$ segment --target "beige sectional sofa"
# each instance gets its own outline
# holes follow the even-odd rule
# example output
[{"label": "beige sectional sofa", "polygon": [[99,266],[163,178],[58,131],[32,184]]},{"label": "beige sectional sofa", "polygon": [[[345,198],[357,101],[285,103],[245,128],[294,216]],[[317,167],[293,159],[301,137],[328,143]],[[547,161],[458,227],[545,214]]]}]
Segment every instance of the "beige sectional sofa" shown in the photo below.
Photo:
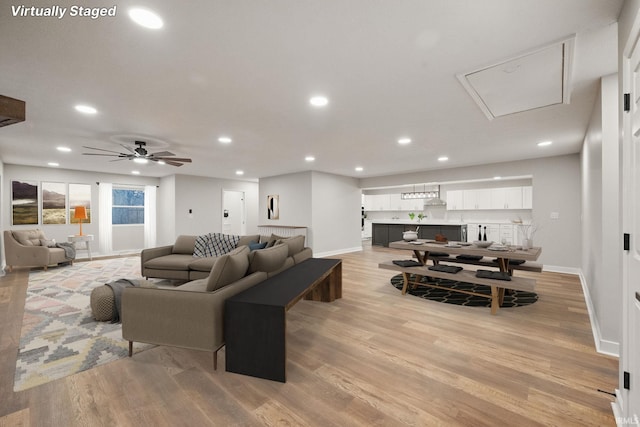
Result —
[{"label": "beige sectional sofa", "polygon": [[66,258],[64,249],[58,247],[54,247],[55,242],[46,238],[42,230],[36,229],[26,230],[4,230],[4,243],[6,263],[9,271],[15,266],[42,267],[46,270],[48,266],[66,262],[72,263],[74,261]]},{"label": "beige sectional sofa", "polygon": [[[178,280],[193,280],[207,278],[217,257],[194,257],[195,244],[197,236],[180,234],[173,245],[144,249],[141,253],[141,274],[147,278],[160,278]],[[296,254],[304,250],[310,254],[312,249],[304,248],[304,236],[298,236],[294,239],[287,239],[277,236],[262,236],[252,235],[241,236],[236,247],[248,246],[251,242],[267,242],[270,247],[277,241],[285,241],[289,244],[297,245],[293,250]]]},{"label": "beige sectional sofa", "polygon": [[[304,236],[299,236],[288,239],[280,239],[271,247],[250,251],[249,246],[241,245],[231,252],[215,258],[212,262],[212,268],[205,278],[193,280],[171,289],[134,287],[126,288],[123,293],[121,313],[123,338],[129,341],[129,354],[132,354],[133,342],[139,342],[180,347],[199,350],[212,351],[214,367],[217,368],[217,351],[224,345],[223,328],[223,308],[226,299],[259,283],[311,257],[311,249],[304,247]],[[165,276],[177,276],[186,272],[201,272],[197,270],[174,270],[154,268],[149,271],[166,271]],[[176,240],[178,251],[187,240],[181,236]],[[175,256],[164,260],[168,266],[170,260],[182,269],[182,264],[178,263]]]}]

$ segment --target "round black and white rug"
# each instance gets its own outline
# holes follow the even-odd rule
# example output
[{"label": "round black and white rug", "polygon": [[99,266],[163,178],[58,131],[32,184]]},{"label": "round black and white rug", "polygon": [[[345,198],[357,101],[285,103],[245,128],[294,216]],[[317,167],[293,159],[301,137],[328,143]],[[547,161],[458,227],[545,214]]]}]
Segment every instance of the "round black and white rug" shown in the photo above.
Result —
[{"label": "round black and white rug", "polygon": [[[454,291],[453,289],[458,289],[467,290],[483,294],[490,295],[491,291],[489,286],[473,284],[462,282],[443,279],[430,279],[429,282],[435,282],[440,286],[446,287],[453,290],[436,288],[428,286],[417,286],[414,290],[410,286],[406,293],[422,298],[434,301],[452,304],[482,307],[490,307],[491,303],[490,299],[485,297],[477,296]],[[505,292],[502,308],[525,306],[535,303],[538,299],[538,294],[531,292],[513,290],[509,292]],[[401,273],[391,278],[391,284],[399,290],[402,290],[403,284],[403,279]],[[426,283],[426,277],[422,277],[421,281]]]}]

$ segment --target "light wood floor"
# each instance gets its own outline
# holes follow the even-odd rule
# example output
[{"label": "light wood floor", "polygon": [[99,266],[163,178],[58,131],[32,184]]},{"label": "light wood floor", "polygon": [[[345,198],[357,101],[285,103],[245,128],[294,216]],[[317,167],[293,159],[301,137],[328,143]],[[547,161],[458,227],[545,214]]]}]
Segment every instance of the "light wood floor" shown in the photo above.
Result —
[{"label": "light wood floor", "polygon": [[224,351],[220,352],[220,370],[212,371],[210,353],[158,346],[134,356],[18,393],[13,392],[14,370],[23,313],[27,275],[23,269],[0,278],[0,426],[176,426],[241,425],[382,426],[411,425],[519,426],[538,425],[569,426],[615,426],[610,404],[613,398],[596,390],[613,391],[617,384],[618,361],[595,351],[585,303],[577,276],[552,273],[517,274],[538,279],[539,301],[531,306],[501,310],[493,317],[487,308],[470,308],[426,301],[409,295],[403,296],[388,283],[393,272],[376,268],[378,261],[402,258],[397,251],[367,246],[363,252],[343,255],[343,298],[331,304],[301,301],[288,312],[288,382],[284,384],[224,372]]}]

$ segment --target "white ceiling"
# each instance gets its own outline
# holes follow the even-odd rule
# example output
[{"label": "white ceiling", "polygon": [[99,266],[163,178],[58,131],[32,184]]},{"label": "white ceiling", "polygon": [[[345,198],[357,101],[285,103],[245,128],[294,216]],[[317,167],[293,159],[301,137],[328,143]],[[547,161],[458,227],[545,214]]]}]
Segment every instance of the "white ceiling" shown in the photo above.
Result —
[{"label": "white ceiling", "polygon": [[[0,94],[27,101],[27,121],[0,129],[0,156],[4,163],[43,166],[54,160],[63,168],[127,174],[137,168],[142,175],[159,177],[176,173],[236,179],[235,170],[242,169],[246,180],[313,169],[357,178],[580,152],[601,76],[617,71],[616,22],[623,0],[331,0],[211,1],[117,1],[117,17],[79,18],[12,17],[11,4],[2,2],[0,18]],[[456,75],[512,58],[576,34],[570,104],[560,104],[488,120],[457,79]],[[129,161],[108,162],[108,158],[81,155],[83,145],[120,151],[117,141],[145,139],[152,151],[170,150],[179,157],[192,157],[193,163],[181,167],[153,164],[140,166]],[[126,12],[131,6],[146,6],[163,17],[164,28],[152,31],[135,25]],[[308,105],[309,97],[320,92],[330,99],[328,107],[319,110]],[[96,116],[83,116],[72,108],[81,102],[98,108]],[[396,140],[407,135],[413,143],[399,147]],[[234,139],[226,146],[216,141],[223,134]],[[56,151],[58,144],[73,148],[70,154]],[[554,145],[541,149],[536,143],[551,139]],[[58,0],[57,5],[67,7],[78,2]],[[305,163],[306,155],[315,155],[315,163]],[[449,156],[448,163],[437,162],[438,156]]]}]

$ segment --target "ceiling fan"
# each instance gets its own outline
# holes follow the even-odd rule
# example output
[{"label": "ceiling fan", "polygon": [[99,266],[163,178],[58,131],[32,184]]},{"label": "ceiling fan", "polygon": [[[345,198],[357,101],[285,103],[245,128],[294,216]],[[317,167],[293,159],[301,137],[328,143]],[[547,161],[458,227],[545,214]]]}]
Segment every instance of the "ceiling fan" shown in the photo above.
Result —
[{"label": "ceiling fan", "polygon": [[136,148],[135,149],[123,144],[119,144],[129,152],[125,153],[93,147],[83,146],[83,148],[107,152],[113,154],[91,153],[81,153],[85,155],[105,156],[118,157],[112,161],[126,160],[124,159],[133,160],[142,163],[150,161],[177,166],[181,166],[185,163],[190,163],[193,161],[189,158],[176,158],[174,154],[168,151],[163,151],[149,154],[146,148],[146,142],[142,141],[135,141]]}]

